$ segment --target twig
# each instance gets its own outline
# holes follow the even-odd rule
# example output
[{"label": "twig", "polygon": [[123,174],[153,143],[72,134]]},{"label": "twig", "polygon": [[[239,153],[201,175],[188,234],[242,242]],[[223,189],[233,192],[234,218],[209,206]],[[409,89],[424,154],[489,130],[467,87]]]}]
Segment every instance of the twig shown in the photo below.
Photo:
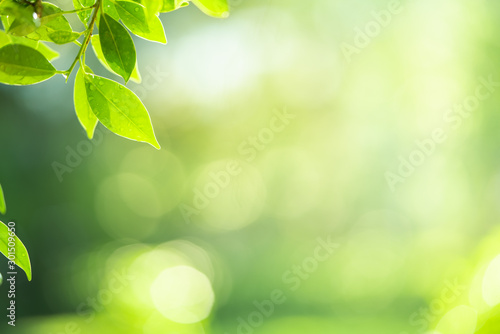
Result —
[{"label": "twig", "polygon": [[91,38],[95,22],[97,18],[98,13],[101,8],[100,3],[101,5],[101,0],[97,0],[95,6],[94,12],[88,27],[85,33],[86,33],[85,38],[82,43],[79,51],[74,61],[71,66],[66,72],[66,81],[67,81],[76,64],[80,59],[83,54],[84,54],[89,43]]}]

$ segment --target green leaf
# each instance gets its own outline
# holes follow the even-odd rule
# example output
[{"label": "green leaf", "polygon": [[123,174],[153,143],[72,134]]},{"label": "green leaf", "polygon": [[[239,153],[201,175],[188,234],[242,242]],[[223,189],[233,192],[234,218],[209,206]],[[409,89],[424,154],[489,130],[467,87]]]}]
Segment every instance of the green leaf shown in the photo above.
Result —
[{"label": "green leaf", "polygon": [[0,16],[0,20],[2,24],[5,31],[8,31],[10,26],[10,23],[7,16]]},{"label": "green leaf", "polygon": [[41,39],[44,40],[50,41],[57,44],[64,44],[72,42],[76,40],[81,34],[73,32],[65,31],[55,31],[51,32],[47,35],[47,39],[43,38]]},{"label": "green leaf", "polygon": [[120,18],[118,13],[112,0],[102,0],[102,4],[103,12],[107,14],[113,18],[114,20],[119,21]]},{"label": "green leaf", "polygon": [[12,0],[4,0],[0,1],[0,15],[9,16],[13,16],[15,17],[19,15],[23,15],[24,10],[29,6],[27,6],[22,4],[16,1]]},{"label": "green leaf", "polygon": [[38,51],[25,45],[17,44],[10,44],[0,48],[0,83],[3,83],[11,85],[28,85],[38,83],[47,80],[56,74],[56,70],[48,60]]},{"label": "green leaf", "polygon": [[[102,50],[100,44],[99,35],[93,35],[91,38],[92,47],[96,56],[102,65],[109,71],[118,75],[117,73],[113,71],[107,63],[102,52]],[[140,84],[142,80],[138,67],[137,59],[136,64],[132,73],[130,80],[139,84]]]},{"label": "green leaf", "polygon": [[142,0],[144,1],[138,0],[133,0],[134,2],[142,4],[145,8],[146,6],[146,11],[151,15],[155,15],[159,13],[161,10],[163,6],[163,1],[165,0]]},{"label": "green leaf", "polygon": [[59,53],[53,50],[41,42],[35,41],[27,38],[14,36],[6,33],[0,30],[0,48],[8,44],[22,44],[37,50],[41,53],[50,61],[55,59],[59,57]]},{"label": "green leaf", "polygon": [[0,15],[3,15],[2,20],[5,30],[10,34],[18,36],[24,36],[34,31],[37,27],[38,20],[35,20],[33,16],[34,10],[33,6],[25,4],[21,4],[15,1],[11,0],[5,0],[0,2]]},{"label": "green leaf", "polygon": [[[0,47],[4,46],[8,44],[11,44],[12,42],[10,38],[10,37],[14,37],[5,33],[4,31],[0,30]],[[25,38],[21,38],[19,39],[23,39]]]},{"label": "green leaf", "polygon": [[122,76],[126,83],[128,82],[136,64],[136,53],[134,44],[132,38],[124,27],[110,16],[106,14],[101,14],[99,26],[99,38],[102,51],[107,64],[108,64],[113,71]]},{"label": "green leaf", "polygon": [[11,231],[7,225],[0,221],[0,253],[9,258],[9,249],[11,254],[14,253],[15,258],[8,260],[12,260],[15,264],[25,271],[26,275],[30,282],[32,278],[31,265],[28,252],[26,248],[19,238],[15,235],[15,231]]},{"label": "green leaf", "polygon": [[167,41],[163,25],[160,19],[157,15],[153,15],[148,18],[150,32],[148,33],[143,35],[139,34],[137,34],[138,36],[151,41],[158,42],[162,44],[167,44]]},{"label": "green leaf", "polygon": [[148,15],[146,8],[142,5],[136,2],[119,0],[115,2],[115,6],[124,25],[134,34],[145,39],[158,42],[166,45],[166,39],[164,30],[160,19],[155,15]]},{"label": "green leaf", "polygon": [[26,20],[18,18],[14,19],[9,25],[8,33],[15,36],[26,36],[34,32],[37,28],[37,27],[33,21]]},{"label": "green leaf", "polygon": [[135,33],[134,30],[145,32],[149,32],[148,23],[146,19],[146,9],[143,5],[136,2],[128,1],[115,1],[115,6],[120,18],[127,28],[128,28]]},{"label": "green leaf", "polygon": [[6,214],[6,204],[2,187],[0,184],[0,213],[4,215]]},{"label": "green leaf", "polygon": [[62,11],[62,10],[56,6],[50,3],[43,3],[42,12],[42,20],[41,18],[42,25],[33,32],[27,35],[27,37],[36,40],[42,40],[52,42],[58,44],[64,44],[72,42],[78,38],[82,34],[74,32],[67,19],[62,15],[56,15]]},{"label": "green leaf", "polygon": [[[93,6],[95,4],[95,0],[73,0],[73,4],[75,9],[79,9],[86,8]],[[88,27],[91,18],[92,12],[92,10],[85,10],[87,11],[78,12],[77,14],[80,20],[85,26],[86,27]]]},{"label": "green leaf", "polygon": [[227,0],[191,0],[195,5],[206,14],[214,17],[221,18],[225,18],[229,16],[229,8]]},{"label": "green leaf", "polygon": [[93,112],[97,117],[101,123],[111,131],[126,138],[150,144],[156,148],[161,149],[156,139],[149,115],[146,109],[140,100],[134,93],[124,86],[112,80],[87,73],[85,76],[85,85],[89,103]]},{"label": "green leaf", "polygon": [[[59,53],[49,47],[43,43],[41,42],[33,41],[38,44],[34,48],[47,58],[47,60],[51,61],[56,59],[59,57]],[[18,43],[15,41],[12,42],[19,44],[24,44],[22,43]],[[29,42],[25,44],[29,46]],[[24,39],[28,41],[30,40],[28,39]]]},{"label": "green leaf", "polygon": [[[80,67],[75,78],[74,93],[74,104],[76,113],[79,120],[81,124],[86,131],[89,139],[93,139],[94,132],[98,122],[98,120],[94,113],[93,113],[88,101],[87,94],[85,86],[84,73]],[[86,67],[85,71],[88,73],[93,73],[90,68]]]},{"label": "green leaf", "polygon": [[[189,5],[189,1],[185,0],[163,0],[163,5],[160,11],[161,12],[168,12],[176,10],[182,7],[188,6]],[[146,1],[148,0],[144,0]]]}]

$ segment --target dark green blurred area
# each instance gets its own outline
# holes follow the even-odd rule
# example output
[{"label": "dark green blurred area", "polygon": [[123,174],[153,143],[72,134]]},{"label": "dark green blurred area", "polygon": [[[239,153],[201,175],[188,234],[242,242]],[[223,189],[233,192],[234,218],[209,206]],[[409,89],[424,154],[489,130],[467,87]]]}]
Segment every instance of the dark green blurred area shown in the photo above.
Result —
[{"label": "dark green blurred area", "polygon": [[[193,5],[163,16],[168,46],[135,39],[143,84],[129,84],[148,108],[162,150],[118,137],[99,125],[93,142],[88,140],[73,111],[71,77],[67,85],[61,76],[31,87],[0,86],[0,179],[8,206],[6,220],[15,220],[18,234],[31,254],[33,282],[17,275],[16,327],[11,329],[2,313],[1,333],[45,334],[54,333],[246,333],[266,334],[285,333],[373,333],[494,334],[500,331],[500,131],[500,94],[499,37],[500,4],[493,1],[438,0],[404,1],[388,16],[391,1],[266,1],[232,1],[232,15],[224,21],[204,16]],[[401,161],[419,161],[392,189],[386,173],[399,173]],[[68,68],[77,49],[76,45],[57,49],[65,56],[55,61],[58,69]],[[88,50],[88,63],[99,75],[108,75]],[[356,46],[359,31],[374,28],[363,47]],[[0,309],[6,310],[8,285],[0,285]],[[346,43],[358,49],[349,57],[344,52]],[[429,142],[437,130],[447,139]],[[7,272],[7,260],[0,262],[0,273]],[[478,86],[487,97],[477,99]],[[470,101],[479,102],[467,112]]]}]

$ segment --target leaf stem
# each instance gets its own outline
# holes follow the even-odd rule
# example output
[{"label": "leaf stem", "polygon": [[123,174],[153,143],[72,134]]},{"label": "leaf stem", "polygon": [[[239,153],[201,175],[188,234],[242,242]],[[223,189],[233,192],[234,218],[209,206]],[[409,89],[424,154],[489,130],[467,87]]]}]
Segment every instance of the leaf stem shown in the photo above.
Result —
[{"label": "leaf stem", "polygon": [[61,14],[70,14],[77,13],[85,11],[91,10],[97,7],[95,4],[89,7],[86,7],[78,9],[76,9],[68,11],[63,11],[59,13]]},{"label": "leaf stem", "polygon": [[96,5],[92,5],[94,6],[77,9],[72,10],[68,11],[62,11],[48,15],[43,17],[45,19],[60,16],[66,14],[80,13],[80,12],[92,10],[92,9],[96,8]]},{"label": "leaf stem", "polygon": [[101,8],[100,3],[101,5],[101,0],[97,0],[94,6],[94,12],[88,27],[86,31],[85,32],[85,37],[82,43],[79,51],[75,59],[70,67],[66,72],[67,78],[66,76],[66,81],[67,81],[76,64],[80,59],[85,52],[91,38],[95,22],[96,22],[97,16]]}]

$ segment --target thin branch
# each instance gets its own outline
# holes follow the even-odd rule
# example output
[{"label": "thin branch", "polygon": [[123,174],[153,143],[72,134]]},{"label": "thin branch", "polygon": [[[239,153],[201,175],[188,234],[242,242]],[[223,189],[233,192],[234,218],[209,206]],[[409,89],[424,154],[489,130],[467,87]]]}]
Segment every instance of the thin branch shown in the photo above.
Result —
[{"label": "thin branch", "polygon": [[94,6],[95,8],[91,20],[87,29],[85,33],[85,38],[82,43],[79,51],[74,61],[71,66],[66,72],[67,78],[66,76],[66,81],[67,81],[77,63],[85,52],[91,38],[95,22],[96,22],[97,16],[101,8],[100,3],[101,5],[101,0],[97,0],[95,5]]},{"label": "thin branch", "polygon": [[41,17],[42,15],[42,11],[43,7],[42,4],[42,0],[36,0],[34,4],[34,6],[35,12],[38,17]]},{"label": "thin branch", "polygon": [[[68,14],[78,13],[91,10],[97,7],[95,6],[97,5],[92,5],[94,6],[77,9],[72,10],[68,11],[62,11],[55,13],[49,15],[43,16],[44,19],[51,18],[63,15]],[[41,17],[40,14],[39,17]]]}]

